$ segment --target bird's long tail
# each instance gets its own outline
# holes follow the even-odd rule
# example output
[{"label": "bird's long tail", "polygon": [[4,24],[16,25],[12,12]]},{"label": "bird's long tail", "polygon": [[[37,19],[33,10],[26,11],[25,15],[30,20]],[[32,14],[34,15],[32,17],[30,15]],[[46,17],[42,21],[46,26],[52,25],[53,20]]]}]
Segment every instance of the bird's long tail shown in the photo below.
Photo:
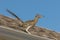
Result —
[{"label": "bird's long tail", "polygon": [[7,9],[6,11],[8,12],[15,17],[22,22],[23,22],[16,14]]}]

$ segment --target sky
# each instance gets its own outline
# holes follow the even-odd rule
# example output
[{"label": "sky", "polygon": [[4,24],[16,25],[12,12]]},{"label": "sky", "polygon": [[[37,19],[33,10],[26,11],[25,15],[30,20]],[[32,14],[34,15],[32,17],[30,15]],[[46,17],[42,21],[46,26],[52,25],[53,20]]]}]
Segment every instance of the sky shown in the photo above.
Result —
[{"label": "sky", "polygon": [[6,16],[12,17],[15,18],[9,14],[8,13],[6,10],[7,9],[11,10],[13,12],[20,18],[21,18],[21,20],[25,21],[29,20],[33,20],[36,14],[39,14],[45,17],[39,19],[37,24],[36,25],[43,28],[48,28],[46,29],[52,30],[58,32],[60,32],[60,0],[0,0],[0,14],[2,14]]}]

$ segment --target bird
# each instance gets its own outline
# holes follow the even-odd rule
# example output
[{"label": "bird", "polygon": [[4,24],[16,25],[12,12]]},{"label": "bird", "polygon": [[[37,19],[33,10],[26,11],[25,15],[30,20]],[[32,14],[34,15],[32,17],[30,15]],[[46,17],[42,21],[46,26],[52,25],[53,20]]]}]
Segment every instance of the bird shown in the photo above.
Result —
[{"label": "bird", "polygon": [[28,27],[24,30],[29,34],[31,34],[29,31],[29,29],[35,26],[39,19],[40,18],[44,17],[38,14],[36,14],[35,18],[33,20],[29,20],[25,21],[25,22],[20,19],[16,14],[7,9],[7,13],[8,12],[15,17],[16,17],[17,20],[21,21],[20,24],[20,26],[24,27]]}]

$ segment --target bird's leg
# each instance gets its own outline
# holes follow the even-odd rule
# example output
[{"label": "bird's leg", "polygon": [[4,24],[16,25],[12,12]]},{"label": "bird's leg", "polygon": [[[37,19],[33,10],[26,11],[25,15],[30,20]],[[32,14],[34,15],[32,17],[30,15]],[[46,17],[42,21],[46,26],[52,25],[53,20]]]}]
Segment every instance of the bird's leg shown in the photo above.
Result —
[{"label": "bird's leg", "polygon": [[32,34],[29,32],[29,30],[31,27],[32,26],[28,26],[26,29],[26,31],[28,34]]}]

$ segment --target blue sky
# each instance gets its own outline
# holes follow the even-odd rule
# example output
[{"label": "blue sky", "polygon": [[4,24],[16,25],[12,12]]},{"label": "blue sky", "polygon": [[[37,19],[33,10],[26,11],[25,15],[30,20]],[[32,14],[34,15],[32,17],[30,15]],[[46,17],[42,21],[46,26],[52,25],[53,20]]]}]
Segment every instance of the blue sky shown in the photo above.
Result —
[{"label": "blue sky", "polygon": [[39,20],[37,24],[35,25],[45,28],[49,28],[47,29],[53,30],[59,32],[60,32],[60,0],[0,0],[0,13],[4,15],[12,17],[11,15],[6,12],[6,9],[8,9],[15,13],[16,13],[16,15],[20,17],[23,21],[30,20],[34,19],[35,15],[38,13],[44,16],[46,16],[40,19]]}]

